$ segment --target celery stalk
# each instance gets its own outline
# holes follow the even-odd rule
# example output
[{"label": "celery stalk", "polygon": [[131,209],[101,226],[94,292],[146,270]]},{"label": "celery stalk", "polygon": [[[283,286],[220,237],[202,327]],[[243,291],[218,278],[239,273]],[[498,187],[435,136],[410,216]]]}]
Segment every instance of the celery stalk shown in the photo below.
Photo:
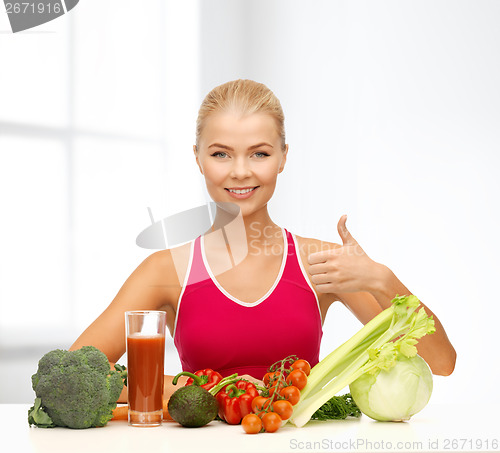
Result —
[{"label": "celery stalk", "polygon": [[325,385],[348,365],[361,352],[366,350],[374,340],[389,328],[393,317],[394,312],[393,305],[382,312],[371,320],[359,331],[352,337],[332,352],[313,368],[308,378],[307,384],[301,393],[301,400],[305,399],[312,392],[322,388]]},{"label": "celery stalk", "polygon": [[392,300],[392,305],[370,321],[351,338],[332,352],[312,369],[306,386],[301,393],[301,399],[295,407],[290,421],[298,427],[304,426],[309,420],[315,411],[338,392],[366,372],[378,369],[388,369],[395,365],[397,353],[401,353],[409,357],[417,354],[416,344],[418,338],[434,332],[434,321],[425,313],[423,306],[417,313],[416,309],[421,302],[414,296],[398,296]]}]

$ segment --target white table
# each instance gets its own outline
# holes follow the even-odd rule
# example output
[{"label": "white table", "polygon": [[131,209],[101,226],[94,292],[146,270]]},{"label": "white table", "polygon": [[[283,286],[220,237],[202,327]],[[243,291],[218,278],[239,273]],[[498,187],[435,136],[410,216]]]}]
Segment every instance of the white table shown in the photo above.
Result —
[{"label": "white table", "polygon": [[275,433],[245,434],[240,426],[230,426],[224,423],[215,421],[202,428],[184,428],[174,422],[164,423],[161,427],[151,428],[130,427],[126,421],[111,421],[106,427],[80,430],[62,428],[42,429],[28,426],[27,413],[30,405],[18,404],[0,404],[0,429],[2,449],[12,447],[11,451],[45,453],[145,452],[150,453],[164,452],[199,453],[212,452],[223,453],[250,452],[254,453],[277,452],[326,452],[330,451],[377,452],[423,452],[500,451],[500,424],[493,408],[486,408],[486,413],[477,413],[473,418],[470,406],[441,406],[430,404],[407,423],[386,423],[376,422],[363,415],[360,419],[320,422],[316,421],[310,422],[303,428],[296,428],[288,424]]}]

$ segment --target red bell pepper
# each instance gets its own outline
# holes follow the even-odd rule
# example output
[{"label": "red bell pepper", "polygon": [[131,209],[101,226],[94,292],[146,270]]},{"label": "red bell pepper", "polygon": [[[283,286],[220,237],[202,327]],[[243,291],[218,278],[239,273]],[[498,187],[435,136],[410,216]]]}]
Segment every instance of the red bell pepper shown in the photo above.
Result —
[{"label": "red bell pepper", "polygon": [[239,380],[236,382],[225,386],[216,396],[219,406],[219,417],[223,420],[232,425],[239,424],[245,415],[252,413],[251,403],[255,397],[259,396],[258,391],[253,383],[243,380]]},{"label": "red bell pepper", "polygon": [[[199,377],[202,380],[197,380],[197,384],[203,388],[209,390],[219,383],[223,378],[221,374],[211,369],[205,369],[194,372],[194,375]],[[194,379],[190,376],[185,385],[191,385],[194,383]]]}]

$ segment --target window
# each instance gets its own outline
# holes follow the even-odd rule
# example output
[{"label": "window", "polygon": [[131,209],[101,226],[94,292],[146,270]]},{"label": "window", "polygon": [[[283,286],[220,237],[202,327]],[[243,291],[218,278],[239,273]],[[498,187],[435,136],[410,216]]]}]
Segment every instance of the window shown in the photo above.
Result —
[{"label": "window", "polygon": [[[157,219],[205,202],[201,185],[179,190],[185,179],[198,181],[192,154],[196,115],[199,104],[198,33],[198,1],[149,1],[146,7],[137,2],[114,0],[105,2],[83,2],[63,17],[24,33],[0,35],[0,189],[2,215],[0,235],[0,349],[69,347],[83,329],[105,309],[125,280],[140,262],[153,251],[140,249],[134,239],[151,221],[147,210],[150,206]],[[171,341],[166,347],[173,360],[178,360]],[[167,359],[167,366],[173,372],[181,368]],[[0,22],[0,29],[8,29],[8,23]]]}]

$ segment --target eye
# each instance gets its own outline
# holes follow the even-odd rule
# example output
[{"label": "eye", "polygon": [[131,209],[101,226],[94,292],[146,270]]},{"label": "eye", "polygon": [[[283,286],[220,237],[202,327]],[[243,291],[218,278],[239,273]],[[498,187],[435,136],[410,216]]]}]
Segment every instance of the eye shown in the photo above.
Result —
[{"label": "eye", "polygon": [[211,156],[220,158],[224,158],[228,156],[227,155],[225,152],[217,151],[213,153],[212,152]]},{"label": "eye", "polygon": [[268,153],[263,151],[259,151],[254,154],[257,158],[261,158],[268,157],[269,155]]}]

